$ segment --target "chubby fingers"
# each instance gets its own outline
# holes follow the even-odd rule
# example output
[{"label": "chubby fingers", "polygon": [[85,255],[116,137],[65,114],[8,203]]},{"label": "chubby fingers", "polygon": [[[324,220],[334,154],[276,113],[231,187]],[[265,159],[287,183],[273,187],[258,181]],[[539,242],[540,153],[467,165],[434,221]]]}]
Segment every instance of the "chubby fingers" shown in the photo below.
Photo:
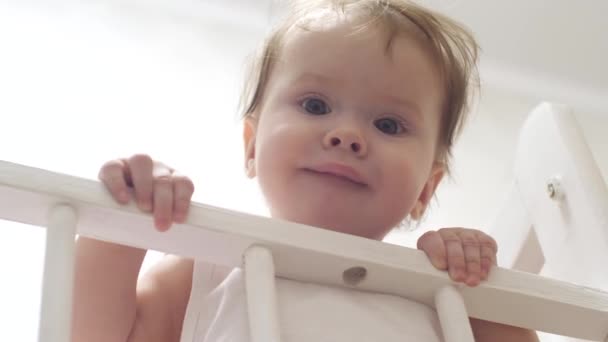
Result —
[{"label": "chubby fingers", "polygon": [[496,242],[488,235],[478,230],[473,229],[455,228],[444,228],[437,231],[430,231],[424,234],[418,241],[418,248],[424,251],[431,262],[435,267],[441,270],[447,270],[452,280],[465,283],[470,286],[477,286],[481,280],[486,280],[491,267],[496,264]]},{"label": "chubby fingers", "polygon": [[[460,243],[459,245],[462,250],[462,257],[464,261],[466,274],[464,281],[468,286],[477,286],[481,280],[481,256],[480,245],[474,232],[470,230],[463,230],[459,235]],[[461,277],[459,280],[463,280]]]},{"label": "chubby fingers", "polygon": [[152,175],[153,189],[151,194],[153,206],[153,212],[155,227],[160,231],[166,231],[171,226],[173,215],[173,204],[174,200],[172,176],[172,171],[163,165],[158,165],[154,167]]},{"label": "chubby fingers", "polygon": [[195,188],[192,180],[185,176],[175,171],[172,175],[172,179],[174,199],[173,210],[174,211],[173,216],[174,221],[178,223],[183,223],[187,216],[191,201],[191,198],[194,192]]},{"label": "chubby fingers", "polygon": [[425,233],[418,241],[417,247],[425,252],[432,264],[437,268],[441,270],[447,270],[451,279],[458,282],[465,281],[467,277],[467,262],[465,259],[465,254],[461,239],[454,229],[441,229],[438,231],[430,231]]},{"label": "chubby fingers", "polygon": [[480,231],[477,236],[480,243],[481,250],[481,275],[483,280],[487,279],[491,268],[497,265],[497,251],[498,247],[496,241],[490,236]]},{"label": "chubby fingers", "polygon": [[168,229],[173,222],[183,223],[187,216],[194,190],[193,182],[187,177],[160,163],[157,163],[154,168],[153,176],[154,182],[154,189],[153,196],[155,225],[160,231],[164,231]]},{"label": "chubby fingers", "polygon": [[130,175],[130,179],[131,184],[134,189],[136,203],[140,210],[147,212],[152,212],[153,208],[153,202],[154,182],[153,171],[154,163],[150,156],[143,154],[135,154],[128,159],[123,161],[126,167],[126,174]]},{"label": "chubby fingers", "polygon": [[150,156],[143,154],[136,154],[129,158],[111,160],[103,165],[99,173],[99,178],[105,185],[115,200],[122,204],[128,203],[132,192],[136,203],[140,210],[153,213],[155,226],[158,230],[163,231],[167,230],[173,222],[183,223],[186,219],[194,189],[193,181],[162,163],[154,161]]},{"label": "chubby fingers", "polygon": [[125,173],[125,164],[123,160],[116,159],[106,162],[100,169],[98,177],[109,191],[113,198],[122,204],[128,203],[130,197],[128,189],[129,188]]},{"label": "chubby fingers", "polygon": [[448,267],[446,246],[442,238],[437,231],[428,231],[421,236],[418,240],[417,244],[417,248],[425,252],[433,266],[440,270],[447,270]]}]

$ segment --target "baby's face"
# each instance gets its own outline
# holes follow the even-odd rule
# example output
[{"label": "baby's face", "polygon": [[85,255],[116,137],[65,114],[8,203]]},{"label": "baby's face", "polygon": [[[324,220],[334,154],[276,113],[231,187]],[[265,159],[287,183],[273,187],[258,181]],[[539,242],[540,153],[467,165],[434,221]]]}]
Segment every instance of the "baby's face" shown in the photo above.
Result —
[{"label": "baby's face", "polygon": [[252,134],[246,137],[247,156],[255,161],[250,173],[258,177],[260,186],[274,217],[379,240],[411,212],[420,213],[430,199],[443,174],[443,168],[435,160],[442,97],[441,84],[430,54],[409,36],[401,35],[394,38],[391,49],[386,51],[386,35],[376,28],[353,35],[353,25],[343,23],[326,26],[321,33],[295,29],[290,32],[279,62],[274,66],[256,119],[247,119],[246,125]]}]

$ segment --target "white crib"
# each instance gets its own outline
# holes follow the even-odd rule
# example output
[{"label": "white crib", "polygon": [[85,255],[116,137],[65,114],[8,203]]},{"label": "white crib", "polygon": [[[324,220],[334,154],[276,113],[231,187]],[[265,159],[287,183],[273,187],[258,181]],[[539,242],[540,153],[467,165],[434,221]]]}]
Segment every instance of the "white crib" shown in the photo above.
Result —
[{"label": "white crib", "polygon": [[[498,258],[504,267],[536,273],[552,278],[597,288],[608,289],[608,272],[604,272],[596,266],[608,264],[608,190],[583,136],[577,122],[567,106],[544,103],[537,107],[528,118],[521,130],[516,155],[513,186],[492,227],[492,235],[500,245]],[[546,341],[574,341],[566,338],[545,338]]]},{"label": "white crib", "polygon": [[573,118],[565,107],[543,104],[530,117],[522,131],[513,190],[494,226],[493,233],[501,246],[499,259],[524,272],[499,268],[493,269],[488,280],[474,289],[452,283],[446,274],[435,269],[420,251],[282,221],[259,217],[193,203],[188,221],[163,234],[150,229],[152,218],[135,207],[117,205],[99,182],[0,161],[0,219],[48,227],[39,341],[69,341],[75,234],[200,259],[228,266],[245,267],[252,342],[279,342],[278,316],[274,286],[274,276],[386,293],[413,299],[437,309],[446,342],[473,341],[467,316],[518,326],[550,333],[597,341],[608,341],[608,293],[574,283],[600,288],[608,285],[608,273],[587,266],[588,259],[600,264],[608,258],[608,192]]}]

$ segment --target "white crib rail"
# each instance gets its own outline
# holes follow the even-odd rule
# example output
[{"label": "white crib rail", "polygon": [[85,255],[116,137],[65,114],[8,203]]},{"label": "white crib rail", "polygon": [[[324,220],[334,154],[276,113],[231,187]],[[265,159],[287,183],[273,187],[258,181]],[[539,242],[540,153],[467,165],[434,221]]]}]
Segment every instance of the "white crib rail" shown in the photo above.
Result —
[{"label": "white crib rail", "polygon": [[[113,201],[99,182],[0,161],[0,218],[40,226],[48,226],[47,213],[58,204],[70,205],[77,213],[77,234],[122,244],[162,251],[234,267],[242,267],[244,254],[252,245],[263,246],[274,259],[274,273],[278,276],[296,280],[351,287],[406,297],[435,307],[436,295],[443,289],[451,287],[457,291],[445,290],[442,295],[448,298],[446,310],[468,314],[473,317],[541,331],[599,341],[603,341],[608,334],[608,293],[526,273],[497,268],[493,269],[488,280],[475,288],[453,285],[446,273],[436,270],[420,251],[274,219],[259,217],[199,204],[192,205],[188,221],[164,233],[155,232],[151,216],[139,212],[134,205],[122,206]],[[70,277],[65,275],[63,296],[71,296]],[[463,342],[469,328],[461,326],[460,335],[452,338]],[[59,310],[69,317],[67,306],[51,309],[53,315]],[[64,261],[67,268],[72,266],[68,256]],[[442,320],[444,329],[454,325]],[[440,316],[444,316],[442,305],[438,305]],[[460,300],[467,306],[454,307]],[[274,322],[260,323],[272,328]],[[71,234],[69,221],[65,229]],[[443,331],[447,335],[459,332]],[[453,317],[457,321],[463,317]]]},{"label": "white crib rail", "polygon": [[251,338],[251,342],[280,342],[278,307],[276,295],[274,261],[271,253],[268,249],[260,246],[255,245],[248,248],[244,254],[244,263],[249,322]]},{"label": "white crib rail", "polygon": [[43,287],[41,302],[41,312],[39,330],[40,340],[51,341],[68,341],[72,308],[72,297],[75,247],[74,240],[77,224],[77,214],[70,205],[58,205],[49,208],[45,258],[44,264]]}]

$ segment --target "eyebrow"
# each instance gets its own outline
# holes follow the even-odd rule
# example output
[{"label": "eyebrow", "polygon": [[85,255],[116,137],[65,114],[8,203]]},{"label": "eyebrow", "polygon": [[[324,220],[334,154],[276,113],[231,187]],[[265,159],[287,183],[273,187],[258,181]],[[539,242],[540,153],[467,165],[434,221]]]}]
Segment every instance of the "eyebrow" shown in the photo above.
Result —
[{"label": "eyebrow", "polygon": [[298,75],[293,81],[295,83],[307,82],[310,81],[326,83],[332,83],[336,84],[341,82],[340,81],[336,79],[317,73],[306,72]]},{"label": "eyebrow", "polygon": [[383,103],[388,103],[392,105],[398,106],[400,108],[406,108],[408,111],[408,113],[412,113],[418,120],[423,121],[423,116],[419,106],[416,102],[404,100],[403,98],[397,96],[391,95],[386,95],[382,96]]},{"label": "eyebrow", "polygon": [[[400,108],[406,108],[408,111],[408,113],[412,113],[418,120],[423,120],[423,116],[419,106],[416,102],[406,100],[399,96],[392,94],[383,94],[378,96],[382,101],[382,103],[387,103],[391,105],[394,105]],[[332,84],[337,85],[344,82],[337,79],[329,77],[325,75],[317,73],[309,72],[304,72],[295,77],[293,81],[295,83],[311,82],[328,83]]]}]

